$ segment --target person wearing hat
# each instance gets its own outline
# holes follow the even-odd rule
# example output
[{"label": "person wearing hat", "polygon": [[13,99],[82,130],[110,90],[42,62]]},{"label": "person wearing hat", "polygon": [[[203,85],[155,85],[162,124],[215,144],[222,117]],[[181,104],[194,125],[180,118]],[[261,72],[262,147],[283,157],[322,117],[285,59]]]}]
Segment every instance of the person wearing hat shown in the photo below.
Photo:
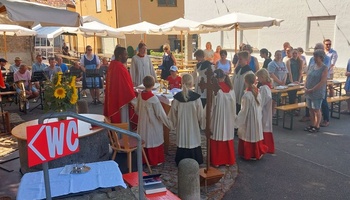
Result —
[{"label": "person wearing hat", "polygon": [[21,60],[22,61],[20,57],[15,57],[14,63],[15,62],[12,66],[11,64],[9,71],[14,73],[18,71],[21,64]]},{"label": "person wearing hat", "polygon": [[167,78],[166,80],[168,81],[169,85],[169,90],[173,89],[174,88],[179,88],[180,90],[181,86],[181,77],[177,74],[178,70],[178,68],[174,65],[170,67],[170,74]]}]

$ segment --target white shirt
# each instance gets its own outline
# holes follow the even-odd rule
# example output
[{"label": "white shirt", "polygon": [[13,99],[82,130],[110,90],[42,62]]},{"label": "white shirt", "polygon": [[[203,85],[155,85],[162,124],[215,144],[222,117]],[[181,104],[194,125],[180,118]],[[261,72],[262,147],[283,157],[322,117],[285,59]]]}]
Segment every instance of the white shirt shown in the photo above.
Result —
[{"label": "white shirt", "polygon": [[163,132],[163,124],[170,128],[172,127],[165,112],[158,98],[155,95],[147,100],[143,100],[140,93],[137,100],[137,105],[135,106],[135,110],[139,118],[138,123],[137,132],[145,142],[145,147],[150,148],[157,147],[164,143]]},{"label": "white shirt", "polygon": [[264,85],[259,88],[259,92],[261,96],[261,100],[262,114],[262,123],[263,131],[266,132],[272,132],[272,95],[271,90],[268,85]]},{"label": "white shirt", "polygon": [[143,78],[146,76],[150,75],[152,76],[157,80],[156,74],[150,58],[148,55],[143,56],[145,57],[140,57],[137,55],[133,56],[132,58],[130,70],[130,73],[132,81],[135,87],[141,85],[143,82]]},{"label": "white shirt", "polygon": [[204,112],[200,98],[199,98],[194,101],[185,102],[181,102],[175,99],[173,100],[172,104],[171,109],[168,115],[172,123],[173,129],[175,128],[176,130],[177,139],[176,143],[179,148],[187,148],[192,149],[201,146],[200,126],[203,130],[205,127],[205,123]]},{"label": "white shirt", "polygon": [[261,104],[262,100],[261,99],[260,94],[258,94],[258,100],[260,103],[260,105],[257,104],[254,97],[253,93],[250,91],[246,91],[243,96],[242,99],[241,106],[242,106],[240,111],[237,117],[236,123],[238,127],[238,134],[239,138],[245,141],[254,143],[263,140],[262,116]]},{"label": "white shirt", "polygon": [[211,127],[212,134],[211,139],[219,141],[225,141],[232,140],[234,137],[234,132],[236,116],[236,99],[234,90],[232,90],[228,93],[225,93],[221,90],[219,90],[216,97],[214,97],[212,108]]}]

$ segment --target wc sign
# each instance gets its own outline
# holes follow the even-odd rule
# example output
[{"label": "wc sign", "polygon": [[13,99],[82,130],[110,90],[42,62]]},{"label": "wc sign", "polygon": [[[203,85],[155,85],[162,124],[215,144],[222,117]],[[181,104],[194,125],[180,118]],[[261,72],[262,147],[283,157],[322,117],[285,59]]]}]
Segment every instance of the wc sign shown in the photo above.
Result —
[{"label": "wc sign", "polygon": [[79,151],[78,128],[78,124],[77,119],[71,119],[62,121],[36,125],[27,127],[28,165],[29,167],[62,157],[75,153]]}]

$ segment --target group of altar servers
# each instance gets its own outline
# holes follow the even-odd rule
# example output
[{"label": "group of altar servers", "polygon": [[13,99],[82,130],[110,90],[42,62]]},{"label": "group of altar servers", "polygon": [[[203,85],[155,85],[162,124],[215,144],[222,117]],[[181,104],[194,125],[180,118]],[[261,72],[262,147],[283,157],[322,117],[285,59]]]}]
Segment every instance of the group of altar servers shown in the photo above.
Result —
[{"label": "group of altar servers", "polygon": [[[236,163],[234,141],[235,129],[238,128],[238,135],[239,139],[238,148],[238,154],[243,158],[249,160],[258,160],[266,153],[274,153],[274,148],[272,130],[272,107],[271,80],[268,73],[265,68],[260,70],[255,74],[251,71],[245,69],[248,63],[246,54],[243,52],[239,54],[241,66],[235,74],[232,81],[221,69],[214,70],[214,76],[218,81],[220,88],[218,92],[213,97],[211,112],[211,123],[210,128],[212,133],[210,141],[210,161],[213,166],[228,165],[232,165]],[[163,124],[176,133],[176,142],[177,148],[175,158],[177,166],[183,158],[194,158],[199,164],[203,163],[203,158],[201,144],[201,130],[205,129],[205,113],[206,91],[199,89],[199,81],[205,74],[204,72],[200,73],[199,70],[206,70],[212,65],[207,65],[207,62],[201,59],[201,51],[196,57],[198,61],[197,67],[195,73],[200,76],[194,77],[189,74],[183,74],[181,82],[181,87],[182,91],[175,94],[171,106],[170,113],[166,114],[158,98],[151,92],[155,84],[155,80],[153,76],[145,76],[143,79],[144,90],[136,96],[135,110],[138,115],[138,122],[137,131],[145,142],[145,152],[151,165],[158,165],[164,162],[163,131]],[[124,60],[123,55],[119,55],[115,52],[116,62],[111,64],[106,77],[116,74],[114,70],[127,70],[121,69]],[[130,76],[121,76],[124,83],[123,96],[127,93],[131,94],[133,86]],[[119,112],[118,116],[123,114],[120,108],[109,113],[108,100],[105,104],[105,116],[111,117]],[[129,100],[125,101],[119,105],[123,105],[134,97],[130,96]],[[108,85],[106,91],[106,98],[108,98]],[[259,82],[260,88],[257,88],[257,78]],[[195,86],[195,91],[191,90]]]}]

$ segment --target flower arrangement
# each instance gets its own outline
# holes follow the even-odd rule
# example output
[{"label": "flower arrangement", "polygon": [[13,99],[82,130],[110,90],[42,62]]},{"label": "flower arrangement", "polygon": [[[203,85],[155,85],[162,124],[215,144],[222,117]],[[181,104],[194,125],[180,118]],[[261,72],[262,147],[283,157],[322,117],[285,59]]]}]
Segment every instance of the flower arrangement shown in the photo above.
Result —
[{"label": "flower arrangement", "polygon": [[53,111],[60,112],[65,111],[75,105],[78,99],[78,91],[75,85],[76,80],[76,76],[71,76],[65,77],[62,72],[58,72],[53,76],[51,80],[46,81],[44,87],[44,109],[47,111],[51,110]]}]

